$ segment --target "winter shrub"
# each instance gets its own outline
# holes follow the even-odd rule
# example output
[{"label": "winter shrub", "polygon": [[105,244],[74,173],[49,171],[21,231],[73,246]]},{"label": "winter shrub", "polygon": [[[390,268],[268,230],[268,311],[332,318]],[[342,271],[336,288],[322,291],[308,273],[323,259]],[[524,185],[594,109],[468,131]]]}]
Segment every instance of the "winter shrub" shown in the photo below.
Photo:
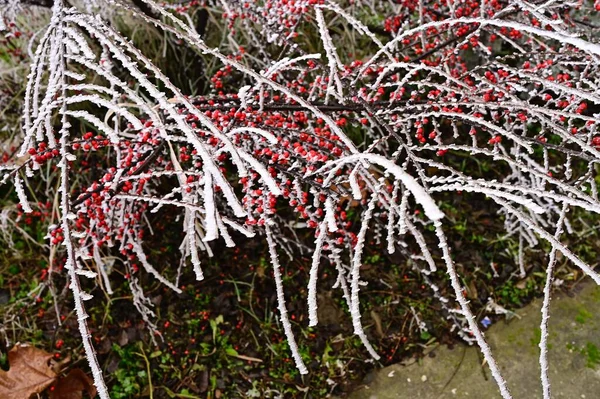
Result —
[{"label": "winter shrub", "polygon": [[[295,229],[310,229],[314,234],[308,291],[309,325],[317,325],[319,266],[328,261],[338,272],[337,283],[350,309],[354,330],[374,359],[379,359],[361,325],[360,297],[364,242],[371,236],[388,253],[401,252],[422,274],[465,340],[478,344],[504,398],[512,397],[469,306],[444,228],[450,223],[439,207],[443,193],[470,193],[495,203],[508,235],[519,237],[519,275],[528,273],[523,251],[544,242],[549,249],[540,342],[541,377],[545,399],[550,397],[546,355],[548,312],[556,258],[559,252],[599,284],[600,275],[566,245],[564,235],[574,233],[568,211],[575,208],[599,214],[597,163],[600,158],[598,75],[600,53],[593,16],[597,7],[582,1],[368,1],[288,0],[157,3],[150,0],[85,1],[81,4],[11,0],[1,3],[6,48],[20,42],[29,54],[6,51],[6,57],[19,57],[31,65],[22,102],[22,128],[6,142],[2,166],[3,182],[13,184],[20,206],[17,216],[3,212],[3,220],[26,217],[57,198],[58,221],[50,226],[47,237],[54,261],[49,271],[67,270],[86,354],[101,398],[109,397],[88,331],[84,302],[92,297],[81,288],[80,279],[95,279],[111,294],[111,278],[106,258],[117,256],[130,281],[134,302],[149,327],[153,328],[152,304],[142,292],[136,276],[142,270],[178,293],[181,289],[156,268],[144,248],[144,239],[153,232],[147,215],[158,212],[177,213],[181,232],[181,261],[202,281],[202,258],[211,255],[211,245],[232,247],[243,238],[266,240],[277,290],[279,316],[299,371],[306,374],[287,315],[280,265],[301,248]],[[115,20],[164,35],[168,54],[186,54],[189,64],[173,64],[151,57],[134,29],[123,35],[115,27]],[[482,175],[453,161],[458,156],[494,164],[494,172]],[[455,298],[443,298],[432,274],[439,268],[446,270]],[[47,16],[46,26],[38,31],[23,16]],[[349,221],[348,212],[361,214],[358,226]]]}]

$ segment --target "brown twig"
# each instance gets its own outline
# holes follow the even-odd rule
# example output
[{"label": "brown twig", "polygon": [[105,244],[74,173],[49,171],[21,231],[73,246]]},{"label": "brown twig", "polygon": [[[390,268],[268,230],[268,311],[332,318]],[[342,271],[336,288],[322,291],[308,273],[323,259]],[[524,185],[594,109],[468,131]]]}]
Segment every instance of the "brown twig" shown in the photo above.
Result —
[{"label": "brown twig", "polygon": [[[130,176],[134,176],[143,173],[158,156],[160,152],[165,146],[165,141],[163,140],[160,144],[153,149],[148,156],[144,161]],[[91,197],[95,193],[99,193],[103,191],[106,187],[106,185],[100,185],[95,189],[84,194],[74,201],[72,203],[72,208],[82,203]],[[116,190],[110,190],[109,193],[111,196],[118,192],[126,183],[122,182],[117,185]]]}]

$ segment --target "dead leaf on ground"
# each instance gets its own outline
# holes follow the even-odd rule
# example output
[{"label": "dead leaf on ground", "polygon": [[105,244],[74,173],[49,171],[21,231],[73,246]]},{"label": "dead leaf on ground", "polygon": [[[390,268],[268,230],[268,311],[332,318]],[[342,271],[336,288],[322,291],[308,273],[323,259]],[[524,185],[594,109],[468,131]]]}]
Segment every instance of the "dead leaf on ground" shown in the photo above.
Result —
[{"label": "dead leaf on ground", "polygon": [[527,285],[527,282],[531,279],[528,277],[519,281],[515,284],[515,287],[521,290],[525,289]]},{"label": "dead leaf on ground", "polygon": [[471,280],[467,287],[468,294],[469,298],[474,299],[478,299],[478,294],[477,287],[474,280]]},{"label": "dead leaf on ground", "polygon": [[54,388],[50,393],[50,399],[82,399],[83,395],[83,391],[87,391],[90,398],[94,398],[96,395],[96,389],[93,384],[93,380],[85,373],[80,369],[72,369],[66,377],[60,378],[54,386]]},{"label": "dead leaf on ground", "polygon": [[375,324],[376,331],[378,335],[380,338],[384,338],[385,336],[382,325],[382,321],[380,315],[376,312],[373,310],[371,310],[370,314]]},{"label": "dead leaf on ground", "polygon": [[7,399],[29,399],[32,395],[37,394],[42,392],[56,380],[57,374],[52,368],[49,362],[52,357],[50,353],[27,345],[17,344],[8,352],[8,360],[10,368],[8,372],[0,370],[0,398]]},{"label": "dead leaf on ground", "polygon": [[104,339],[103,339],[99,346],[97,350],[98,353],[103,355],[108,353],[111,351],[112,347],[112,341],[108,337]]},{"label": "dead leaf on ground", "polygon": [[127,333],[125,330],[121,330],[121,331],[117,339],[117,341],[118,345],[122,347],[126,345],[129,341],[129,338]]},{"label": "dead leaf on ground", "polygon": [[209,371],[207,370],[201,370],[199,392],[203,393],[207,391],[209,387]]},{"label": "dead leaf on ground", "polygon": [[24,344],[17,344],[8,352],[9,371],[0,370],[0,399],[29,399],[33,396],[42,392],[54,384],[54,388],[50,393],[50,399],[81,399],[84,389],[92,398],[97,394],[90,378],[80,369],[72,369],[67,376],[63,378],[57,377],[65,363],[51,364],[52,354],[40,349]]}]

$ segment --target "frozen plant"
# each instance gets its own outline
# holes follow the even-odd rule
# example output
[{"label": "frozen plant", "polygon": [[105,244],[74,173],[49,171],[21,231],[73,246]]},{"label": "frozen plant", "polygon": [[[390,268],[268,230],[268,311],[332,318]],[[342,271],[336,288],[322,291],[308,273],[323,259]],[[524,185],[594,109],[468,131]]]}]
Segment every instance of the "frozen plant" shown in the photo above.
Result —
[{"label": "frozen plant", "polygon": [[[144,239],[153,232],[147,215],[166,210],[180,214],[182,265],[190,264],[198,280],[203,280],[202,258],[212,254],[211,243],[233,247],[241,237],[265,238],[271,257],[280,317],[297,369],[307,374],[288,319],[280,266],[297,251],[307,251],[293,231],[299,227],[314,231],[308,290],[309,325],[317,325],[319,268],[329,261],[339,273],[336,282],[349,306],[354,330],[374,359],[380,358],[361,323],[360,290],[366,283],[361,276],[365,243],[372,236],[386,251],[403,253],[417,268],[464,338],[478,344],[504,399],[512,396],[471,310],[444,231],[449,222],[439,206],[445,193],[467,193],[495,202],[508,234],[517,236],[520,248],[516,261],[521,277],[528,273],[524,250],[545,242],[549,245],[540,348],[541,379],[545,399],[550,397],[547,357],[548,318],[554,270],[559,252],[598,284],[600,275],[564,243],[563,234],[571,232],[570,209],[600,213],[598,197],[600,45],[596,44],[598,28],[587,16],[600,8],[583,1],[521,0],[394,1],[244,0],[196,1],[159,4],[151,0],[98,0],[76,5],[60,0],[45,2],[4,0],[0,27],[11,40],[23,40],[18,13],[31,7],[50,7],[48,27],[29,36],[30,69],[23,101],[21,146],[2,160],[2,182],[13,184],[22,213],[40,212],[40,205],[32,202],[31,181],[43,180],[47,198],[59,197],[59,221],[49,228],[49,245],[67,270],[85,350],[101,398],[109,398],[89,332],[84,303],[92,297],[81,288],[80,278],[95,279],[111,293],[111,269],[122,264],[107,261],[118,255],[131,279],[135,305],[151,328],[153,312],[134,275],[141,269],[178,293],[178,282],[167,279],[144,250]],[[126,18],[164,32],[169,45],[186,46],[204,62],[209,84],[200,97],[177,86],[163,70],[113,26],[115,18]],[[490,179],[457,167],[454,156],[491,163],[497,170]],[[441,295],[432,274],[443,267],[455,296],[452,300]],[[358,227],[347,218],[350,210],[361,214]],[[10,215],[2,213],[2,226],[10,224]],[[102,161],[91,166],[89,154]],[[372,20],[383,20],[383,26],[369,25]]]}]

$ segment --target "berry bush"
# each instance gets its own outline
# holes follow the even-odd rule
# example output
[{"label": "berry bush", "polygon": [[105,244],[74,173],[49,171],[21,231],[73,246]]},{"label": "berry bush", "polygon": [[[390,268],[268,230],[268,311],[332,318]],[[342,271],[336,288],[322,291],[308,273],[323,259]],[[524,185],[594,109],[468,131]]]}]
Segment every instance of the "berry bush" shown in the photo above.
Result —
[{"label": "berry bush", "polygon": [[[569,236],[582,231],[580,219],[600,212],[598,197],[600,48],[596,12],[600,6],[589,1],[418,0],[405,1],[251,0],[191,1],[156,3],[152,0],[87,0],[80,2],[30,0],[1,2],[2,59],[6,68],[23,62],[30,66],[27,77],[7,73],[0,105],[13,115],[6,118],[1,181],[13,187],[18,204],[3,211],[3,235],[23,222],[47,228],[46,249],[51,255],[46,275],[66,271],[83,344],[101,399],[109,396],[95,352],[84,305],[90,298],[88,279],[112,295],[111,274],[118,267],[130,282],[134,305],[157,338],[153,307],[138,283],[140,273],[150,275],[175,292],[182,292],[178,278],[188,265],[199,281],[203,279],[202,261],[217,251],[245,240],[262,240],[268,246],[281,324],[299,373],[308,373],[288,316],[281,267],[298,253],[309,253],[308,325],[318,324],[318,283],[325,263],[337,270],[336,285],[347,304],[354,331],[374,359],[380,358],[361,322],[360,290],[369,282],[360,279],[367,240],[381,252],[400,254],[421,274],[460,337],[479,346],[504,399],[512,397],[468,302],[446,231],[453,226],[442,207],[447,198],[460,195],[490,202],[504,225],[504,234],[518,240],[517,272],[522,278],[529,272],[526,251],[537,246],[547,253],[540,349],[541,379],[545,398],[551,397],[547,368],[548,311],[558,253],[599,284],[600,274],[568,246]],[[176,218],[181,265],[157,267],[146,244],[154,235],[154,214]],[[165,36],[162,50],[150,49],[149,35]],[[447,297],[438,288],[447,282],[454,295]],[[493,166],[482,172],[481,163]]]}]

